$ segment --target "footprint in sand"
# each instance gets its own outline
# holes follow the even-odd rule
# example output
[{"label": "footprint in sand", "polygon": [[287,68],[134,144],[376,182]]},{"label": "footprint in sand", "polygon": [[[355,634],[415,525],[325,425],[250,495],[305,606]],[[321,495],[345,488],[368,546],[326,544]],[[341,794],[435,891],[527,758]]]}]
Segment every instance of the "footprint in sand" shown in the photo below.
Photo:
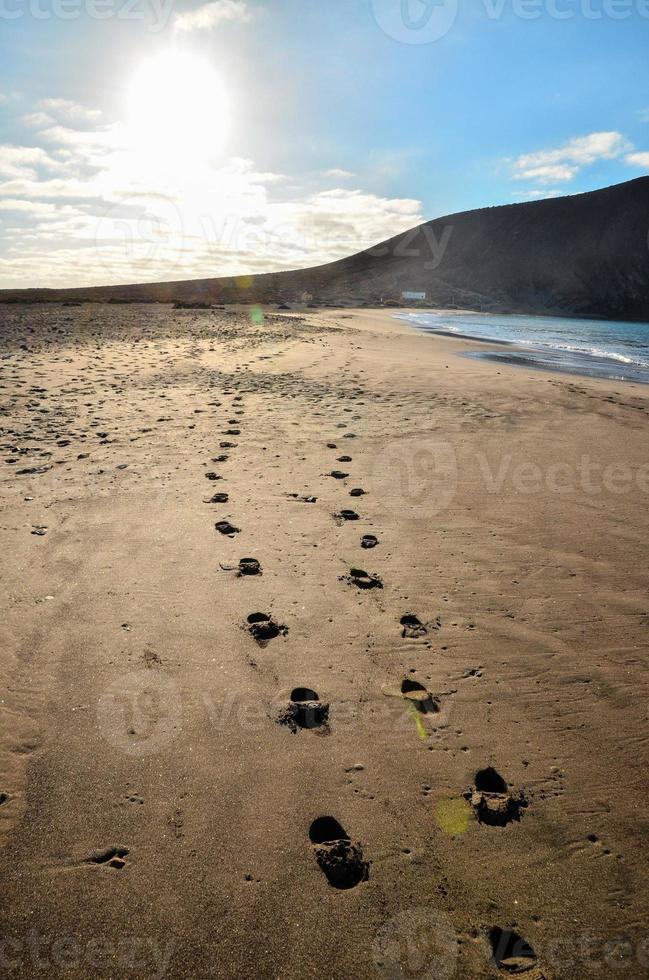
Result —
[{"label": "footprint in sand", "polygon": [[498,927],[493,927],[489,930],[488,938],[492,953],[490,962],[500,970],[515,974],[525,973],[537,964],[537,956],[530,944],[515,931]]},{"label": "footprint in sand", "polygon": [[350,474],[335,470],[330,472],[329,476],[335,479],[339,480],[346,479]]},{"label": "footprint in sand", "polygon": [[349,576],[342,576],[340,580],[346,581],[360,589],[366,590],[383,588],[383,583],[379,576],[370,574],[361,569],[351,568]]},{"label": "footprint in sand", "polygon": [[[45,465],[43,466],[35,467],[31,467],[23,469],[17,471],[16,475],[33,475],[42,474],[47,472],[53,467],[50,465]],[[7,462],[16,462],[12,460]]]},{"label": "footprint in sand", "polygon": [[226,492],[221,492],[213,495],[206,503],[215,504],[224,504],[229,502],[229,494]]},{"label": "footprint in sand", "polygon": [[262,567],[258,560],[253,558],[242,558],[236,566],[220,563],[221,570],[226,571],[236,571],[238,577],[263,575]]},{"label": "footprint in sand", "polygon": [[339,513],[333,515],[337,523],[340,524],[347,521],[357,521],[360,519],[358,514],[354,511],[350,509],[344,509]]},{"label": "footprint in sand", "polygon": [[503,827],[514,821],[520,821],[522,812],[529,804],[522,792],[516,793],[510,792],[507,784],[503,777],[491,766],[476,772],[473,788],[463,795],[470,801],[473,811],[478,822],[491,826]]},{"label": "footprint in sand", "polygon": [[374,549],[379,543],[378,539],[375,535],[367,534],[362,537],[361,542],[361,547],[366,550]]},{"label": "footprint in sand", "polygon": [[422,714],[434,714],[439,713],[441,709],[440,702],[422,685],[416,681],[406,678],[401,685],[401,693],[404,698],[415,707],[418,712]]},{"label": "footprint in sand", "polygon": [[233,537],[235,534],[240,533],[240,529],[236,527],[226,520],[220,521],[215,524],[215,529],[224,536]]},{"label": "footprint in sand", "polygon": [[112,847],[96,852],[83,861],[82,863],[108,867],[118,870],[124,869],[126,863],[126,858],[129,853],[129,849],[122,847]]},{"label": "footprint in sand", "polygon": [[262,575],[262,568],[259,561],[253,558],[241,558],[239,562],[238,571],[238,577]]},{"label": "footprint in sand", "polygon": [[205,474],[205,478],[213,482],[218,481],[222,479],[223,478],[214,472],[208,472]]},{"label": "footprint in sand", "polygon": [[355,488],[350,491],[350,496],[353,497],[360,497],[365,495],[366,493],[363,489],[359,488]]},{"label": "footprint in sand", "polygon": [[288,633],[288,627],[281,625],[274,621],[270,615],[265,613],[258,612],[250,614],[247,618],[248,628],[251,635],[260,646],[264,646],[271,640],[281,635],[284,636]]},{"label": "footprint in sand", "polygon": [[309,832],[310,840],[314,850],[317,863],[332,887],[343,890],[352,888],[369,878],[369,863],[363,860],[363,853],[360,843],[352,844],[351,839],[337,820],[329,815],[313,820]]},{"label": "footprint in sand", "polygon": [[320,729],[327,724],[329,713],[329,704],[321,702],[319,696],[314,690],[306,688],[295,688],[291,694],[289,703],[278,719],[279,723],[286,726],[295,734],[300,728],[309,730]]},{"label": "footprint in sand", "polygon": [[402,627],[402,638],[419,638],[427,635],[427,629],[417,616],[409,613],[401,617],[400,624]]}]

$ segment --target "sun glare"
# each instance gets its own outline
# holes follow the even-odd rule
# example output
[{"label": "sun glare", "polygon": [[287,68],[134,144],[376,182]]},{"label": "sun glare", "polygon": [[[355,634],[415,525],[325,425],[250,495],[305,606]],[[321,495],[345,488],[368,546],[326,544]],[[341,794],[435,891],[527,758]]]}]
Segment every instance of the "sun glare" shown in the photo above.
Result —
[{"label": "sun glare", "polygon": [[208,63],[187,52],[172,50],[161,54],[143,64],[133,78],[128,91],[128,121],[133,145],[150,158],[155,157],[157,166],[171,168],[181,165],[206,163],[223,145],[228,124],[226,98],[220,79]]}]

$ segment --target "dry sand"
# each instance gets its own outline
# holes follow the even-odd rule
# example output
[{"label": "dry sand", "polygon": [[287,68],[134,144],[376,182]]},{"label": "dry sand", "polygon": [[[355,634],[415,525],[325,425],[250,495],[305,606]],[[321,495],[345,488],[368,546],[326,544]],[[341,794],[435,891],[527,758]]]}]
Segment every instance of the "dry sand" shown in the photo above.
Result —
[{"label": "dry sand", "polygon": [[[527,978],[647,977],[647,719],[649,391],[639,386],[592,381],[473,361],[457,355],[476,344],[421,335],[385,314],[332,312],[267,318],[261,326],[234,312],[170,312],[169,307],[0,307],[2,593],[0,749],[2,915],[0,922],[0,970],[5,976],[134,977],[496,977],[521,968]],[[285,629],[263,646],[249,633],[247,616],[263,612]],[[503,777],[502,796],[472,795],[478,772],[492,767]],[[258,559],[262,575],[236,575],[240,558]],[[534,947],[514,947],[498,930],[512,930]],[[226,537],[214,525],[222,520],[240,530]],[[289,705],[292,690],[313,703]],[[364,534],[379,539],[375,548],[361,548]],[[477,780],[496,790],[496,773]],[[358,521],[333,516],[354,509]]]}]

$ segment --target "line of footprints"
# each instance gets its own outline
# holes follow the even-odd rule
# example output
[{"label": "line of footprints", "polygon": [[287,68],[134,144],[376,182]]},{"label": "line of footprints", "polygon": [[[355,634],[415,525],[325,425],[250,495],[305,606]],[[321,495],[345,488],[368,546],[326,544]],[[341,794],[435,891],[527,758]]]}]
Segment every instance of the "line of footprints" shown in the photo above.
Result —
[{"label": "line of footprints", "polygon": [[[361,844],[355,843],[336,818],[322,815],[313,821],[308,832],[316,861],[331,886],[342,890],[354,888],[369,877],[370,862],[365,861]],[[478,821],[493,827],[503,827],[513,821],[519,821],[528,802],[523,792],[512,792],[503,777],[491,766],[475,773],[474,784],[464,795]],[[322,701],[315,690],[296,686],[277,720],[295,734],[302,729],[328,731],[330,705]],[[538,959],[530,944],[512,930],[493,927],[486,932],[491,949],[491,963],[504,971],[526,971],[534,967]],[[288,633],[288,627],[264,612],[254,612],[247,616],[246,628],[258,645],[264,647],[274,639]],[[414,711],[421,715],[435,714],[441,711],[439,701],[424,686],[409,678],[402,681],[400,693]],[[241,435],[242,395],[233,397],[233,411],[239,418],[230,419],[219,447],[221,451],[211,462],[221,464],[229,461],[228,451],[238,447],[230,439]],[[340,579],[362,590],[383,589],[381,577],[359,568],[353,568]],[[418,639],[427,635],[428,628],[414,613],[405,613],[400,620],[402,638]],[[257,576],[264,572],[257,558],[242,557],[236,565],[221,565],[222,570],[235,572],[238,577]],[[240,530],[229,518],[215,522],[215,531],[233,540]],[[350,508],[344,508],[331,516],[340,525],[360,521],[359,513]],[[376,536],[368,533],[361,536],[360,548],[370,550],[381,544]],[[230,500],[228,492],[216,492],[205,503],[217,505],[229,504]],[[317,503],[317,497],[289,493],[286,497],[304,504]],[[328,475],[338,482],[347,479],[350,473],[334,468]],[[335,461],[339,464],[352,463],[352,456],[340,454]],[[223,480],[217,472],[209,471],[205,475],[210,482]],[[366,495],[363,489],[355,488],[349,492],[353,499]],[[326,447],[333,451],[338,449],[337,443],[329,442]],[[343,438],[354,439],[354,433],[346,433]]]}]

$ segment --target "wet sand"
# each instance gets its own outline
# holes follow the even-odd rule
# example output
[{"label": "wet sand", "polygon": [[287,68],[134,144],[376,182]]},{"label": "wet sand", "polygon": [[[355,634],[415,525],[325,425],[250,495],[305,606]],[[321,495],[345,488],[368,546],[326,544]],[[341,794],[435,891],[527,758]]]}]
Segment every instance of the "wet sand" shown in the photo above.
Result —
[{"label": "wet sand", "polygon": [[1,971],[20,977],[499,977],[521,968],[527,978],[646,977],[648,678],[649,394],[644,386],[561,376],[457,356],[477,345],[419,333],[385,313],[331,311],[275,316],[253,325],[243,311],[172,311],[165,306],[0,307],[2,601],[0,737]]}]

